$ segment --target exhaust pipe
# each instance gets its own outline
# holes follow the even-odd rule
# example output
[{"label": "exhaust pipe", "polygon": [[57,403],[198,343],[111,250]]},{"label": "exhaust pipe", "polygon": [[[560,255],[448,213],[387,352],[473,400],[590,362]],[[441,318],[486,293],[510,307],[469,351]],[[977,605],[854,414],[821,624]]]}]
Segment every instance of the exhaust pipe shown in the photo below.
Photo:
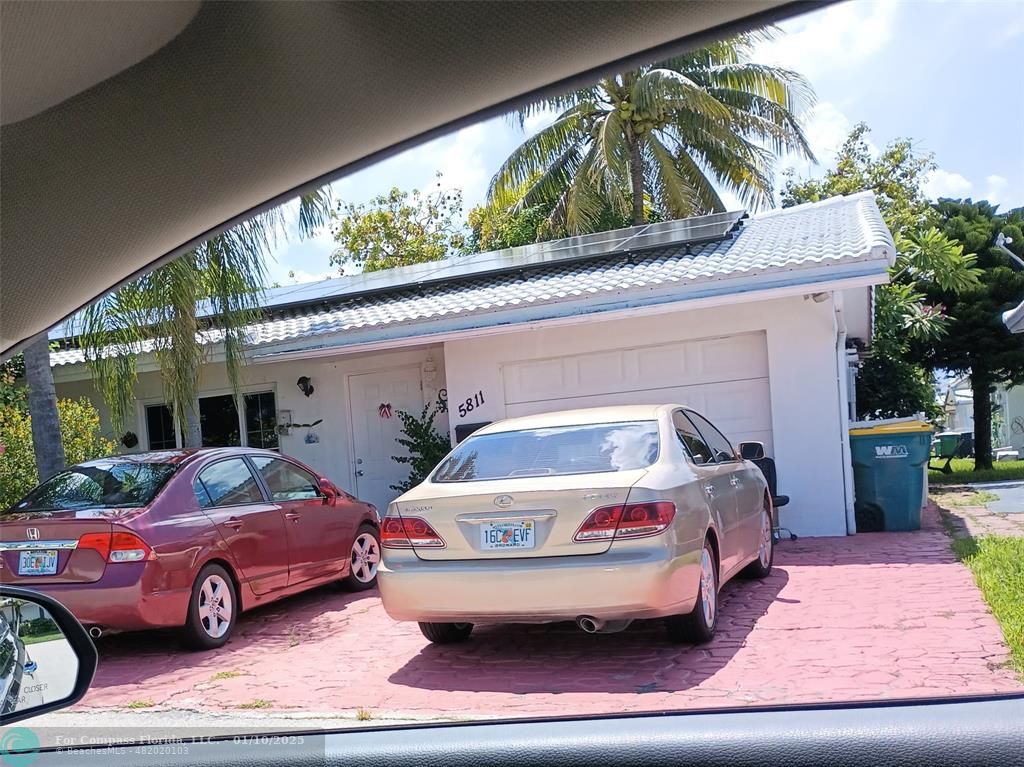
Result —
[{"label": "exhaust pipe", "polygon": [[589,634],[593,634],[597,633],[606,634],[618,633],[626,629],[632,623],[632,619],[604,620],[590,616],[579,616],[576,620],[576,624],[580,629]]},{"label": "exhaust pipe", "polygon": [[102,628],[98,626],[93,626],[89,628],[88,632],[91,638],[98,639],[102,636],[103,632]]}]

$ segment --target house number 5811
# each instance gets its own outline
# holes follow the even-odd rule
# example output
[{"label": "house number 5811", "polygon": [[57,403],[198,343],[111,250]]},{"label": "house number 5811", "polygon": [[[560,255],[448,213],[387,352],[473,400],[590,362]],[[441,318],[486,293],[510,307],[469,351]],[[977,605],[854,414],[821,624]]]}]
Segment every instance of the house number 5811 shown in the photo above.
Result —
[{"label": "house number 5811", "polygon": [[466,416],[477,408],[484,404],[485,400],[482,390],[458,404],[458,413],[461,418],[465,418]]}]

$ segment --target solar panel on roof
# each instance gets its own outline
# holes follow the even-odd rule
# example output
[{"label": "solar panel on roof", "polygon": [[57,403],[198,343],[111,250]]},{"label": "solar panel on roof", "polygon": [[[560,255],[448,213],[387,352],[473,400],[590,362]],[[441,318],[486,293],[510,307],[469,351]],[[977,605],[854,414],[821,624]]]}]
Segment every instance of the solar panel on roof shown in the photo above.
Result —
[{"label": "solar panel on roof", "polygon": [[[586,260],[652,248],[720,240],[727,235],[744,215],[744,211],[734,211],[577,236],[489,252],[447,258],[439,261],[288,286],[267,289],[262,305],[268,309],[278,309],[433,284],[466,277],[493,275],[541,265]],[[62,327],[51,331],[51,338],[73,336]],[[201,304],[197,309],[198,316],[209,316],[212,307]]]}]

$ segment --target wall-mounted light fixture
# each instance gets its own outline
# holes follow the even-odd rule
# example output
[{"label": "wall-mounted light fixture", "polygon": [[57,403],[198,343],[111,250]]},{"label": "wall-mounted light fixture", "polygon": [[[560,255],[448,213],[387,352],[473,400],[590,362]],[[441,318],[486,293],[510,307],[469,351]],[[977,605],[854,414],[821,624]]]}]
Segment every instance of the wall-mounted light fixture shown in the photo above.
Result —
[{"label": "wall-mounted light fixture", "polygon": [[313,394],[315,390],[310,377],[306,376],[302,376],[297,380],[296,385],[305,396],[309,397]]}]

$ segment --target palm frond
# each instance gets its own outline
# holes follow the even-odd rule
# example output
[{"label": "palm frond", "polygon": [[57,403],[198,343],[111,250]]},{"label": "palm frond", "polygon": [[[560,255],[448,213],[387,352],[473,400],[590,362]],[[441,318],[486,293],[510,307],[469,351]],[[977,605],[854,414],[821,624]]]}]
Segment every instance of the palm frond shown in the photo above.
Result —
[{"label": "palm frond", "polygon": [[510,154],[491,180],[487,198],[492,201],[511,194],[524,183],[547,170],[575,146],[588,141],[589,137],[584,121],[595,111],[588,105],[578,105],[561,114],[555,122],[527,139]]},{"label": "palm frond", "polygon": [[655,112],[660,109],[670,109],[683,108],[700,112],[712,119],[727,120],[730,114],[728,109],[699,85],[682,73],[666,69],[653,69],[646,72],[635,81],[631,93],[631,97],[639,112]]},{"label": "palm frond", "polygon": [[311,237],[329,222],[333,205],[333,197],[330,186],[326,186],[303,195],[299,198],[298,217],[298,228],[301,237]]}]

